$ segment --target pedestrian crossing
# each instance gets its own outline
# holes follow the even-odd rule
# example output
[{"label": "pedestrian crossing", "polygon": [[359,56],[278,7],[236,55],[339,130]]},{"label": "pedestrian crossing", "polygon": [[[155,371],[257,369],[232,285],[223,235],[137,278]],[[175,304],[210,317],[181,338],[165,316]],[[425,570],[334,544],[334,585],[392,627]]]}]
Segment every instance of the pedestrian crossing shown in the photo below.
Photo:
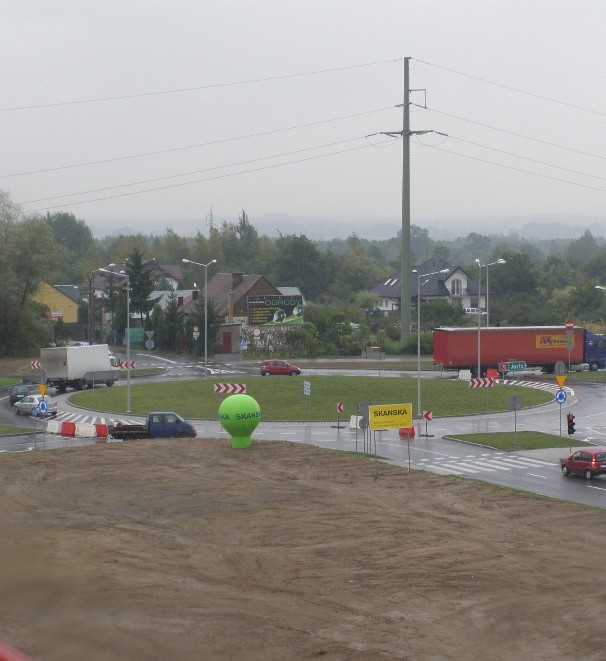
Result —
[{"label": "pedestrian crossing", "polygon": [[447,474],[470,475],[489,472],[494,473],[498,471],[508,471],[532,468],[543,468],[550,465],[549,462],[508,453],[486,453],[481,455],[468,455],[459,459],[436,462],[435,458],[429,459],[421,459],[419,463],[420,467],[426,469]]},{"label": "pedestrian crossing", "polygon": [[75,412],[65,411],[60,410],[54,419],[61,422],[67,422],[93,424],[101,424],[106,425],[118,423],[129,424],[140,424],[141,420],[118,418],[100,415],[93,415]]}]

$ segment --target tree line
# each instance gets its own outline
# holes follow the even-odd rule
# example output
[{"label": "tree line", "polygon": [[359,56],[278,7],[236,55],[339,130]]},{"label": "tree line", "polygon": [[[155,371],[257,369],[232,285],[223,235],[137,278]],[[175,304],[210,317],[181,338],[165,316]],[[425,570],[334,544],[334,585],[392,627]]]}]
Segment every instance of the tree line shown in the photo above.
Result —
[{"label": "tree line", "polygon": [[[372,341],[390,353],[398,351],[399,315],[385,317],[376,313],[377,299],[368,291],[400,269],[400,232],[386,240],[367,240],[353,234],[342,240],[315,241],[303,234],[260,235],[243,209],[237,222],[225,222],[193,236],[181,236],[170,227],[160,236],[143,233],[95,238],[85,221],[66,211],[28,216],[0,190],[0,235],[4,245],[0,255],[0,315],[0,355],[29,354],[54,341],[64,330],[48,318],[48,310],[31,299],[39,283],[79,285],[86,299],[89,272],[111,263],[130,263],[131,305],[138,308],[156,333],[158,347],[191,350],[191,332],[177,318],[175,300],[164,311],[146,309],[145,287],[162,288],[162,283],[141,281],[139,288],[137,269],[152,257],[157,263],[182,265],[182,288],[192,289],[201,272],[182,263],[183,258],[202,263],[218,260],[208,268],[209,280],[216,271],[263,274],[274,286],[298,286],[307,301],[304,327],[286,335],[279,349],[292,355],[355,354]],[[419,263],[435,256],[463,269],[475,281],[480,277],[475,258],[484,264],[504,257],[506,264],[490,270],[490,320],[504,325],[559,324],[569,317],[596,330],[605,330],[606,293],[594,287],[606,284],[606,245],[603,238],[593,237],[588,230],[578,239],[531,242],[515,236],[490,236],[474,233],[449,242],[431,240],[427,230],[413,225],[411,235],[413,260]],[[421,305],[421,332],[438,325],[460,325],[468,322],[462,308],[440,301]],[[117,283],[109,305],[114,311],[114,335],[123,332],[126,320],[124,283]],[[213,331],[221,323],[215,310],[209,305],[209,326]],[[187,321],[191,325],[203,325],[203,309]],[[423,334],[423,351],[431,351],[430,334]],[[83,299],[79,316],[86,324],[87,304]],[[416,354],[416,336],[412,336],[410,350]]]}]

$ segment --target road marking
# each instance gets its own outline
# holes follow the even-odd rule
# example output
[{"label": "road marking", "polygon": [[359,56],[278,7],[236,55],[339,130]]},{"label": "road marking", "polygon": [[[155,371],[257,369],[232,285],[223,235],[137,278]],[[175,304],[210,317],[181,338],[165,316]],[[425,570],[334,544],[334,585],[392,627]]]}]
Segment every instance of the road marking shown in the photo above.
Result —
[{"label": "road marking", "polygon": [[527,475],[534,477],[540,478],[543,479],[547,479],[547,476],[538,475],[538,474],[527,473]]}]

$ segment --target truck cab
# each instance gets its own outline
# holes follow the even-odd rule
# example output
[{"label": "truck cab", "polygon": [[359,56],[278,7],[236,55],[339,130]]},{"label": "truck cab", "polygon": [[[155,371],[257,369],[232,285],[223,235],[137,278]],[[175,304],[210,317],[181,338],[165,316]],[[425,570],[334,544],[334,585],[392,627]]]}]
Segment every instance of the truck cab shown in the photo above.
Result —
[{"label": "truck cab", "polygon": [[166,438],[186,436],[196,436],[195,430],[190,423],[186,421],[179,415],[173,412],[154,412],[149,414],[148,419],[149,438]]},{"label": "truck cab", "polygon": [[606,342],[604,335],[588,332],[587,331],[585,339],[585,362],[589,364],[590,369],[594,371],[598,369],[606,369]]}]

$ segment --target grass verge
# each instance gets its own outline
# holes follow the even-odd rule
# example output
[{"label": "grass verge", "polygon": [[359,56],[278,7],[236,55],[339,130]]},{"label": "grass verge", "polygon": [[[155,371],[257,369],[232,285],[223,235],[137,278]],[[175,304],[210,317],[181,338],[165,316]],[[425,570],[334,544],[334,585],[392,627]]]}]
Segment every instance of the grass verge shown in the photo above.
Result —
[{"label": "grass verge", "polygon": [[[290,420],[313,421],[332,421],[337,419],[336,406],[340,401],[345,405],[341,420],[345,420],[357,413],[356,405],[411,403],[415,415],[417,407],[417,379],[408,377],[311,376],[299,377],[264,377],[255,376],[235,380],[220,378],[221,383],[245,383],[248,394],[259,403],[263,420],[270,421]],[[515,386],[496,385],[491,388],[470,389],[468,383],[454,380],[421,379],[422,405],[425,410],[432,410],[434,417],[509,410],[509,396],[520,395],[524,408],[552,401],[553,395],[542,390]],[[218,419],[218,407],[227,395],[214,393],[214,380],[198,379],[194,380],[139,384],[131,384],[131,413],[142,415],[154,410],[175,411],[187,418]],[[104,412],[126,413],[126,387],[120,386],[85,391],[70,396],[70,403]],[[311,383],[311,396],[304,395],[304,381]]]},{"label": "grass verge", "polygon": [[[552,448],[569,448],[571,444],[567,436],[563,437],[540,432],[528,431],[522,431],[518,432],[503,432],[449,435],[450,438],[454,439],[487,446],[504,451],[511,451],[528,450]],[[572,439],[572,446],[579,447],[592,444]]]}]

